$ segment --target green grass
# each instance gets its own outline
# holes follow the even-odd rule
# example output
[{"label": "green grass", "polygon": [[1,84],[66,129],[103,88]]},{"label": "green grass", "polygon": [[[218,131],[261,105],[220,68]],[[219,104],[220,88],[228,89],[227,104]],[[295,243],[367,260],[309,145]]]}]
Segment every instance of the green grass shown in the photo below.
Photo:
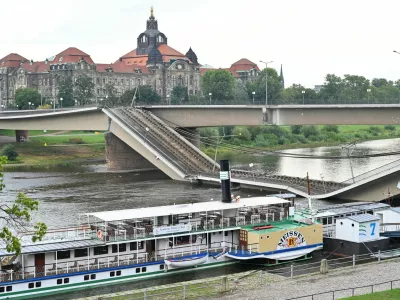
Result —
[{"label": "green grass", "polygon": [[345,298],[342,298],[342,300],[383,300],[381,299],[388,300],[396,300],[400,299],[400,289],[396,289],[392,290],[363,295]]},{"label": "green grass", "polygon": [[102,133],[97,133],[99,134],[83,135],[72,135],[74,136],[68,135],[69,136],[61,135],[43,136],[31,137],[30,140],[33,141],[44,144],[45,143],[48,145],[70,144],[71,144],[70,139],[77,138],[81,138],[84,144],[104,143],[104,134]]}]

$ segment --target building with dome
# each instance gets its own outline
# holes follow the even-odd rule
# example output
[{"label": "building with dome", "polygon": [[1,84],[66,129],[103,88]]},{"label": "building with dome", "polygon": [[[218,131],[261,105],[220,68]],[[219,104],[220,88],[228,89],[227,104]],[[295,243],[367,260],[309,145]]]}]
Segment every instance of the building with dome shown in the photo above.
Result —
[{"label": "building with dome", "polygon": [[[200,67],[196,53],[191,48],[184,54],[169,46],[167,36],[158,29],[158,22],[151,7],[150,16],[146,23],[146,30],[137,36],[137,44],[135,49],[121,56],[113,63],[109,64],[95,63],[90,55],[75,47],[71,47],[43,61],[32,61],[16,53],[12,53],[0,59],[0,103],[6,107],[14,100],[16,88],[25,87],[37,89],[41,95],[49,101],[54,101],[58,104],[58,82],[64,76],[70,76],[75,80],[82,75],[90,76],[94,84],[94,96],[91,101],[96,102],[106,99],[106,85],[110,84],[115,87],[119,95],[140,85],[150,85],[161,97],[162,101],[166,102],[174,87],[178,85],[187,87],[189,95],[201,94],[200,79],[201,74],[210,69]],[[259,70],[257,65],[246,59],[241,59],[227,69],[240,81],[245,81],[258,75]]]}]

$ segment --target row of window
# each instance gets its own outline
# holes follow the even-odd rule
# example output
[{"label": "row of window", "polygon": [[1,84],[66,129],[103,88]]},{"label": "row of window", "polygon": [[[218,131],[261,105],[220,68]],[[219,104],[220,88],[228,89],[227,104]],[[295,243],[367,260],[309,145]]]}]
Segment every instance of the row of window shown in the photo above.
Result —
[{"label": "row of window", "polygon": [[[111,249],[112,253],[125,252],[127,251],[127,245],[126,243],[122,243],[120,244],[115,244],[111,245]],[[105,246],[94,247],[94,255],[101,255],[108,254],[109,252],[109,245]],[[144,248],[144,244],[142,240],[141,242],[133,242],[129,243],[130,252],[131,251],[141,250]],[[88,255],[88,249],[86,248],[83,248],[79,249],[75,249],[74,252],[74,257],[76,258],[83,257],[87,257]],[[71,258],[71,253],[70,249],[65,251],[57,251],[57,260],[67,259]]]},{"label": "row of window", "polygon": [[9,292],[13,291],[12,290],[12,286],[8,286],[4,287],[6,286],[1,286],[0,289],[0,293]]}]

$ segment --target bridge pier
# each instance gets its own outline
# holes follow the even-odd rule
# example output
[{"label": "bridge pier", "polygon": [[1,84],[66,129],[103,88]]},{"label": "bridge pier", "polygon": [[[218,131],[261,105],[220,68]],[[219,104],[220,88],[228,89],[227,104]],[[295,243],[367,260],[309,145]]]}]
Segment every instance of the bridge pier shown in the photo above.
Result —
[{"label": "bridge pier", "polygon": [[106,155],[107,169],[111,171],[146,170],[152,170],[157,168],[152,164],[141,155],[121,140],[111,132],[105,132]]},{"label": "bridge pier", "polygon": [[199,149],[200,149],[200,132],[198,128],[178,128],[177,131],[180,135],[186,139],[196,147]]},{"label": "bridge pier", "polygon": [[25,142],[29,140],[29,131],[27,130],[15,130],[16,142]]}]

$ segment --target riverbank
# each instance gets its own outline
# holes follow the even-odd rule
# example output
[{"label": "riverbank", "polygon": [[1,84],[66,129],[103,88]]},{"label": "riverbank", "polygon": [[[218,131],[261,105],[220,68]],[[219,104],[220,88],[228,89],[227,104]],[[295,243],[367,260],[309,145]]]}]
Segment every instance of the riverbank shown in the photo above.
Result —
[{"label": "riverbank", "polygon": [[[368,141],[400,138],[400,125],[380,125],[376,126],[360,125],[341,125],[337,126],[333,125],[321,126],[274,126],[263,126],[255,127],[237,126],[230,129],[227,135],[232,135],[223,139],[218,148],[218,153],[223,154],[229,154],[248,151],[245,147],[258,149],[261,151],[273,151],[291,149],[310,148],[336,146],[351,143],[360,143]],[[209,138],[201,146],[202,151],[211,157],[214,157],[216,149],[216,140],[211,137],[221,135],[217,128],[209,128],[201,131],[201,134]]]},{"label": "riverbank", "polygon": [[[167,300],[180,298],[184,293],[186,299],[216,299],[220,300],[237,299],[253,300],[270,299],[278,300],[304,298],[308,295],[328,292],[320,299],[332,299],[332,290],[343,290],[335,293],[335,299],[352,296],[352,288],[356,288],[353,295],[367,294],[371,292],[371,285],[375,285],[373,291],[383,291],[391,288],[391,284],[381,284],[393,280],[400,279],[400,258],[380,262],[375,262],[352,267],[346,267],[335,269],[324,275],[317,273],[297,276],[292,278],[270,273],[263,273],[261,280],[260,271],[252,271],[204,280],[185,282],[185,285],[181,284],[166,285],[147,289],[133,290],[124,292],[101,295],[101,299],[125,300],[143,298],[143,294],[155,300]],[[99,299],[99,296],[81,298],[77,300],[92,300]],[[393,289],[400,287],[400,280],[392,284]],[[228,280],[224,284],[224,277]]]}]

